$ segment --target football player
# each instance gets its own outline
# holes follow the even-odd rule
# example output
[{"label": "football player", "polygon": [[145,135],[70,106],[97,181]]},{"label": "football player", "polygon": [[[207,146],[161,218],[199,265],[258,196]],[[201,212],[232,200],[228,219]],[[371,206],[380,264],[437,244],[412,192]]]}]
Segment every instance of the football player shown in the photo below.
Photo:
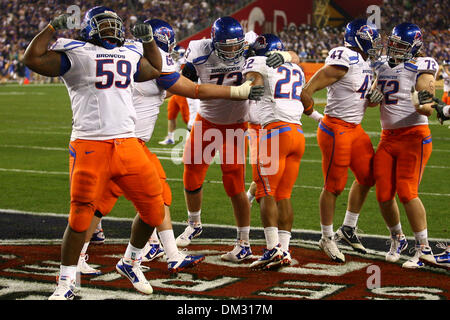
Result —
[{"label": "football player", "polygon": [[85,16],[81,33],[83,41],[61,38],[49,49],[49,44],[56,31],[66,29],[68,15],[61,15],[52,20],[31,42],[27,48],[23,59],[25,64],[34,72],[47,76],[60,76],[68,88],[73,114],[72,132],[69,145],[70,161],[70,193],[71,199],[68,225],[64,234],[61,252],[61,262],[58,286],[49,299],[54,300],[64,300],[73,299],[75,290],[77,262],[93,215],[98,191],[102,189],[113,179],[131,199],[139,212],[134,221],[130,241],[123,257],[115,266],[135,276],[135,288],[146,294],[151,294],[153,290],[140,269],[139,258],[142,249],[156,226],[161,224],[164,218],[164,212],[161,187],[155,168],[148,159],[135,136],[135,112],[132,101],[132,86],[135,81],[146,81],[159,77],[161,68],[161,57],[152,35],[150,28],[143,30],[140,35],[144,40],[144,55],[124,47],[124,31],[122,19],[113,11],[101,6],[90,9]]},{"label": "football player", "polygon": [[[345,262],[345,258],[336,244],[336,238],[341,239],[351,245],[354,250],[363,253],[367,252],[355,232],[360,211],[370,189],[374,184],[372,168],[372,162],[374,151],[370,138],[360,125],[368,105],[375,106],[382,100],[382,93],[371,85],[373,74],[370,62],[378,58],[381,48],[380,37],[375,26],[369,25],[365,19],[357,19],[347,24],[344,39],[345,46],[336,47],[330,51],[323,67],[317,71],[303,89],[302,96],[307,100],[306,105],[313,105],[312,95],[317,91],[327,87],[327,104],[324,112],[325,116],[321,119],[317,132],[318,143],[322,153],[322,166],[324,186],[319,199],[320,219],[322,235],[318,246],[335,262]],[[347,182],[348,168],[352,170],[356,178],[351,187],[348,198],[347,210],[343,224],[338,230],[335,238],[333,227],[336,199],[343,190]]]},{"label": "football player", "polygon": [[[258,110],[258,122],[261,126],[256,153],[257,161],[253,169],[254,180],[256,184],[256,199],[259,203],[266,242],[263,256],[249,266],[253,269],[271,269],[291,264],[291,258],[289,250],[289,243],[293,220],[293,211],[290,199],[293,186],[297,178],[301,159],[305,149],[305,139],[300,120],[304,109],[300,96],[305,77],[302,70],[297,64],[285,63],[277,68],[272,68],[266,65],[267,53],[274,50],[283,51],[284,47],[279,38],[272,34],[264,34],[259,36],[251,46],[251,51],[256,55],[247,59],[243,72],[246,79],[253,79],[252,85],[264,85],[265,93],[261,100],[254,103],[254,108]],[[251,141],[258,137],[251,137]]]},{"label": "football player", "polygon": [[[188,246],[192,239],[200,235],[202,231],[201,212],[203,192],[202,188],[207,170],[218,149],[221,159],[221,165],[223,185],[226,192],[231,201],[237,226],[237,240],[233,249],[220,257],[224,260],[238,263],[252,257],[249,240],[250,222],[250,205],[245,190],[244,180],[245,174],[244,136],[247,128],[246,119],[248,111],[248,101],[228,101],[217,99],[207,101],[201,100],[199,110],[185,147],[183,158],[184,166],[183,181],[188,214],[188,225],[183,233],[177,237],[177,246]],[[246,49],[246,43],[251,43],[258,37],[253,31],[245,34],[241,25],[236,19],[227,16],[217,19],[212,26],[210,39],[191,41],[186,52],[186,64],[183,69],[183,75],[190,79],[201,83],[230,84],[238,85],[243,82],[242,70],[245,62],[244,53]],[[224,141],[220,142],[214,141],[214,150],[205,142],[209,139],[207,135],[214,131],[220,133]],[[291,55],[287,53],[282,59],[291,59]],[[232,132],[233,141],[226,141]]]},{"label": "football player", "polygon": [[382,215],[391,234],[391,244],[390,249],[386,256],[386,260],[392,262],[399,261],[400,253],[407,248],[407,241],[403,233],[400,221],[399,210],[395,197],[397,195],[404,208],[415,238],[415,255],[403,264],[403,268],[419,268],[424,264],[418,259],[425,255],[432,256],[432,252],[428,242],[426,211],[418,195],[418,188],[426,165],[432,150],[432,139],[430,130],[428,126],[428,118],[432,113],[432,101],[418,103],[411,94],[411,88],[420,91],[425,90],[434,96],[435,86],[435,77],[438,70],[438,63],[432,57],[420,57],[420,50],[423,45],[421,29],[416,25],[411,23],[402,23],[394,27],[388,40],[387,51],[387,61],[380,62],[376,67],[378,78],[378,86],[384,95],[380,108],[382,132],[374,159],[374,174],[376,182],[376,195]]},{"label": "football player", "polygon": [[442,100],[445,104],[450,105],[450,62],[449,60],[445,60],[442,66],[441,72],[444,84],[443,87],[443,93]]},{"label": "football player", "polygon": [[[204,255],[198,256],[187,255],[179,251],[176,245],[170,217],[170,207],[172,200],[172,194],[166,179],[166,175],[162,166],[156,155],[151,152],[145,145],[151,138],[160,109],[166,95],[166,91],[173,94],[180,94],[193,97],[197,94],[202,98],[208,98],[205,94],[203,89],[205,85],[201,85],[196,89],[195,84],[179,74],[171,55],[175,44],[175,32],[169,23],[159,19],[145,20],[144,24],[149,25],[153,31],[154,39],[159,48],[163,63],[161,75],[158,79],[135,84],[133,92],[133,104],[136,110],[137,117],[136,126],[136,135],[145,152],[157,170],[163,190],[162,194],[165,206],[165,216],[162,224],[156,227],[162,244],[162,248],[155,231],[150,238],[142,254],[142,262],[152,261],[165,253],[169,271],[178,272],[186,268],[191,267],[204,259]],[[110,212],[114,206],[119,196],[123,194],[119,186],[112,182],[96,203],[96,212],[91,227],[96,225],[99,219]],[[227,96],[220,93],[221,85],[206,85],[212,94],[211,98],[227,98]],[[124,46],[138,52],[142,52],[142,44],[138,42],[127,41]],[[82,265],[81,270],[91,274],[95,272],[80,258]],[[87,235],[84,253],[89,243],[90,235]],[[252,86],[247,95],[251,92],[252,98],[255,91]],[[232,97],[229,90],[228,98]],[[190,91],[185,88],[190,87]]]},{"label": "football player", "polygon": [[[199,106],[199,100],[195,99],[187,98],[183,96],[173,95],[169,97],[170,94],[168,94],[169,100],[167,107],[168,127],[168,133],[164,140],[160,141],[159,144],[164,145],[168,145],[175,144],[174,135],[176,128],[177,115],[180,113],[184,122],[185,122],[189,131],[195,119],[196,114]],[[182,46],[176,45],[172,53],[172,57],[175,62],[177,67],[177,71],[180,72],[184,66],[185,62],[185,50]]]}]

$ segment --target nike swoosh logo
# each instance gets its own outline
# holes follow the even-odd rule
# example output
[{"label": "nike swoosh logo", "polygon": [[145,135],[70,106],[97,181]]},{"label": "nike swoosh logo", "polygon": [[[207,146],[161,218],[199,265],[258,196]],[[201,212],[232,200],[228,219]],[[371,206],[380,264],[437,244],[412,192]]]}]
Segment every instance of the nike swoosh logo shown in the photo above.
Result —
[{"label": "nike swoosh logo", "polygon": [[346,132],[340,132],[339,134],[341,135],[345,133]]},{"label": "nike swoosh logo", "polygon": [[86,151],[85,154],[90,154],[96,151]]},{"label": "nike swoosh logo", "polygon": [[246,252],[242,252],[244,253],[240,253],[238,256],[239,259],[243,259],[246,255]]}]

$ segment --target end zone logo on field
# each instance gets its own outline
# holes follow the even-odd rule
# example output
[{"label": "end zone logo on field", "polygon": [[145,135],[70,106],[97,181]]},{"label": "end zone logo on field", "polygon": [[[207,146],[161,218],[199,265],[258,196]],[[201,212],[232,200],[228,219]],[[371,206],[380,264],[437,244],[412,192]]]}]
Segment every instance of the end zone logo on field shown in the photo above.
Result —
[{"label": "end zone logo on field", "polygon": [[[92,245],[88,251],[90,265],[101,270],[103,274],[96,276],[82,276],[80,289],[76,299],[138,299],[165,300],[208,299],[309,300],[329,299],[334,300],[417,299],[437,300],[450,298],[450,284],[448,274],[426,270],[402,270],[401,265],[349,255],[346,264],[332,263],[325,254],[313,247],[292,246],[293,265],[274,271],[257,271],[249,269],[249,264],[234,264],[220,260],[220,255],[230,250],[231,245],[223,244],[213,244],[205,239],[188,247],[189,253],[206,255],[206,259],[195,267],[174,275],[169,274],[165,259],[142,264],[146,267],[145,274],[154,289],[153,295],[147,296],[137,293],[128,280],[120,276],[115,270],[115,265],[121,257],[126,248],[126,244],[116,244]],[[59,271],[60,245],[7,245],[0,248],[0,299],[14,300],[19,299],[47,299],[56,287],[55,277]],[[263,245],[252,245],[254,254],[262,253]]]}]

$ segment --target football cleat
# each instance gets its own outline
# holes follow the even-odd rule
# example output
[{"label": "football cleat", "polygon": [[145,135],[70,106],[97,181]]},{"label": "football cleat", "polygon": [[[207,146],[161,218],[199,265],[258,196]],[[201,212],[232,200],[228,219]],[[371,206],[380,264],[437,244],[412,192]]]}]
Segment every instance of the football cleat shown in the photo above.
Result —
[{"label": "football cleat", "polygon": [[131,260],[123,258],[116,264],[116,269],[118,273],[130,280],[135,289],[145,294],[152,294],[153,290],[151,285],[146,279],[143,273],[140,265],[141,261],[139,260]]},{"label": "football cleat", "polygon": [[407,240],[404,234],[396,234],[398,235],[391,236],[390,243],[390,249],[387,253],[385,257],[386,261],[392,262],[396,262],[400,259],[400,255],[402,251],[403,251],[407,248],[408,244]]},{"label": "football cleat", "polygon": [[321,236],[323,237],[319,240],[319,246],[327,255],[330,258],[335,262],[343,263],[345,262],[345,258],[344,256],[338,248],[335,240],[331,237],[325,237]]},{"label": "football cleat", "polygon": [[184,247],[188,246],[191,242],[191,240],[199,236],[202,232],[202,225],[200,224],[194,225],[190,223],[189,223],[184,232],[177,237],[176,240],[176,245],[179,247]]},{"label": "football cleat", "polygon": [[164,250],[160,244],[161,243],[147,243],[147,244],[144,249],[143,252],[142,262],[149,262],[154,260],[164,255]]},{"label": "football cleat", "polygon": [[264,249],[264,252],[262,256],[257,260],[252,263],[248,266],[252,269],[265,269],[267,270],[272,268],[279,267],[283,258],[283,253],[281,249],[281,245],[279,244],[272,249]]},{"label": "football cleat", "polygon": [[288,266],[292,264],[292,258],[290,252],[290,250],[286,251],[283,250],[283,257],[281,261],[281,266]]},{"label": "football cleat", "polygon": [[248,259],[254,258],[250,247],[250,244],[243,241],[237,241],[232,251],[228,252],[225,254],[221,255],[221,260],[237,263],[239,263]]},{"label": "football cleat", "polygon": [[97,228],[94,232],[90,240],[90,244],[103,244],[105,241],[105,236],[102,228]]},{"label": "football cleat", "polygon": [[420,262],[421,261],[430,266],[436,267],[443,268],[448,270],[450,267],[450,245],[446,245],[442,243],[438,243],[437,247],[440,248],[445,249],[445,251],[439,254],[431,256],[429,255],[424,255],[420,257],[419,256]]},{"label": "football cleat", "polygon": [[356,228],[348,226],[342,225],[337,231],[337,237],[339,240],[343,240],[348,244],[356,251],[360,253],[365,254],[367,253],[367,250],[365,249],[356,233]]},{"label": "football cleat", "polygon": [[74,291],[75,293],[75,281],[67,277],[59,277],[57,287],[54,293],[50,296],[48,300],[72,300],[75,296]]},{"label": "football cleat", "polygon": [[413,269],[420,268],[424,266],[424,264],[420,259],[420,258],[424,259],[425,257],[423,256],[428,256],[430,259],[433,258],[433,254],[431,249],[429,246],[423,245],[417,245],[413,248],[411,248],[410,253],[415,251],[415,252],[414,256],[404,263],[403,263],[402,267],[405,268]]},{"label": "football cleat", "polygon": [[205,255],[192,256],[194,255],[186,255],[180,252],[178,256],[178,259],[175,260],[167,261],[168,265],[168,271],[172,273],[176,273],[181,271],[185,269],[193,267],[205,259]]},{"label": "football cleat", "polygon": [[90,257],[86,254],[82,254],[84,255],[80,255],[77,266],[77,271],[80,272],[81,275],[99,275],[103,273],[99,270],[93,268],[87,264],[88,257]]},{"label": "football cleat", "polygon": [[173,140],[168,137],[167,136],[164,140],[160,141],[159,142],[160,145],[170,145],[175,144],[174,140]]}]

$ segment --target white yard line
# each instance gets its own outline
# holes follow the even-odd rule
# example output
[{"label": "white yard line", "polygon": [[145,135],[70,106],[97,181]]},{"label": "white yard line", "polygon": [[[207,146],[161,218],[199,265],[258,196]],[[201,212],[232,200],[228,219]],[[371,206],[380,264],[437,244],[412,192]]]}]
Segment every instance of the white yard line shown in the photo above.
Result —
[{"label": "white yard line", "polygon": [[[11,168],[0,168],[0,172],[11,172],[31,174],[65,175],[69,175],[69,173],[67,172],[52,171],[34,170],[15,169]],[[420,195],[450,197],[450,194],[441,193],[437,193],[419,192]],[[300,188],[320,190],[323,188],[320,186],[296,185],[294,185],[294,188]],[[184,181],[180,178],[167,178],[168,181],[180,182]],[[206,180],[207,183],[220,184],[224,183],[222,181],[210,180]],[[248,185],[251,183],[245,183]],[[347,187],[345,190],[349,190]],[[373,190],[369,191],[373,193]]]}]

